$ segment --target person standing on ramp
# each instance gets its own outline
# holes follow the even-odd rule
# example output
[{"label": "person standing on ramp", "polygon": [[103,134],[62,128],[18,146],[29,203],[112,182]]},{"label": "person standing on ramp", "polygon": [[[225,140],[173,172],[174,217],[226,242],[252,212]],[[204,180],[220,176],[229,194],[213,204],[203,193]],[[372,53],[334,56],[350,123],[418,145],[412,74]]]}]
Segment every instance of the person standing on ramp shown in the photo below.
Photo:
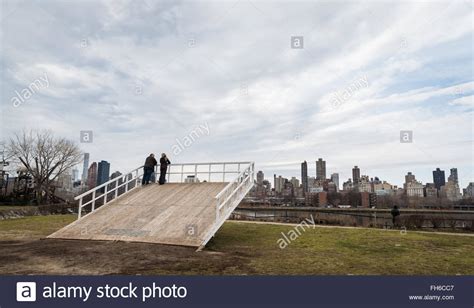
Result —
[{"label": "person standing on ramp", "polygon": [[160,160],[160,173],[159,184],[161,185],[165,184],[166,180],[166,174],[168,166],[171,163],[167,157],[165,153],[162,153]]},{"label": "person standing on ramp", "polygon": [[157,164],[157,162],[155,158],[153,153],[152,153],[146,158],[144,166],[144,174],[142,180],[142,185],[146,185],[150,183],[151,176],[154,172],[154,168]]}]

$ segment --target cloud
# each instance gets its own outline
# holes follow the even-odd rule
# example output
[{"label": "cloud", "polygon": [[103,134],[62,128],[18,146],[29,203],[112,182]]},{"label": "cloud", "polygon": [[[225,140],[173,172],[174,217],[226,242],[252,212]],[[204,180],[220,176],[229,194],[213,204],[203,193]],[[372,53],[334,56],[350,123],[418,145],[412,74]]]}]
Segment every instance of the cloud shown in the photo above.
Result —
[{"label": "cloud", "polygon": [[[137,0],[133,1],[84,1],[73,4],[59,1],[24,3],[5,1],[5,13],[1,19],[2,59],[1,129],[4,138],[21,128],[47,128],[78,141],[80,130],[94,130],[94,144],[81,144],[84,151],[90,152],[92,160],[109,159],[113,169],[125,171],[141,164],[145,153],[169,151],[176,140],[201,123],[209,123],[210,134],[180,154],[179,161],[252,160],[268,174],[299,175],[299,161],[326,158],[329,172],[339,172],[342,180],[350,176],[350,168],[356,164],[372,175],[400,184],[406,170],[414,171],[424,181],[430,181],[431,169],[458,167],[463,185],[472,180],[472,94],[474,86],[470,64],[472,60],[472,12],[461,2],[415,3],[401,2],[306,2],[232,1],[206,2]],[[23,88],[46,72],[50,80],[49,88],[36,94],[18,109],[9,103],[16,90]],[[362,75],[367,78],[368,86],[358,88],[343,104],[334,108],[332,101],[334,94],[347,88]],[[412,129],[416,143],[409,145],[399,143],[399,130]],[[290,49],[290,36],[304,36],[304,50]]]},{"label": "cloud", "polygon": [[472,108],[474,107],[474,95],[468,95],[470,96],[465,96],[458,98],[455,99],[449,102],[450,105],[467,107]]}]

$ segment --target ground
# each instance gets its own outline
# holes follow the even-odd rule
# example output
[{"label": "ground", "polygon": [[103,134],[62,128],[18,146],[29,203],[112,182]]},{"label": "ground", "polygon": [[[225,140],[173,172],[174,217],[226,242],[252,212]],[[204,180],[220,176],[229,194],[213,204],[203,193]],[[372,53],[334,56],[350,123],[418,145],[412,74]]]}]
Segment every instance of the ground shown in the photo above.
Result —
[{"label": "ground", "polygon": [[280,249],[277,240],[296,226],[237,222],[231,221],[225,223],[204,251],[196,252],[191,248],[139,243],[47,239],[43,238],[74,220],[74,215],[48,215],[4,220],[0,222],[0,274],[91,274],[156,275],[165,274],[188,275],[249,275],[253,274],[320,275],[328,274],[353,275],[403,274],[408,275],[474,275],[474,237],[468,236],[353,228],[333,228],[323,227],[307,228],[301,231],[301,235],[284,249]]}]

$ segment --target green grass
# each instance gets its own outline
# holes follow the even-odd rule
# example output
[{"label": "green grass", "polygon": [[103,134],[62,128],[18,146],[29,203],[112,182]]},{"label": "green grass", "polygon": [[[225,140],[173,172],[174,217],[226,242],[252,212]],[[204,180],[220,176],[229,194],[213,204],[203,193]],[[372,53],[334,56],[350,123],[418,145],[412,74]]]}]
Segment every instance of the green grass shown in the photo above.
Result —
[{"label": "green grass", "polygon": [[77,217],[77,215],[49,215],[47,216],[30,216],[22,218],[1,220],[0,223],[0,240],[31,239],[37,239],[45,237],[66,225],[74,221]]},{"label": "green grass", "polygon": [[[283,231],[286,235],[294,227],[286,225],[255,224],[229,221],[225,224],[211,241],[204,252],[198,253],[190,252],[177,256],[178,249],[161,249],[157,245],[157,255],[147,257],[143,254],[139,261],[145,264],[141,270],[142,274],[228,274],[243,275],[247,274],[306,275],[340,274],[345,275],[383,275],[387,274],[398,275],[474,275],[474,237],[429,233],[407,232],[403,234],[397,231],[370,229],[352,229],[319,227],[307,229],[284,249],[280,249],[277,242]],[[48,235],[76,219],[76,215],[50,215],[29,217],[0,221],[0,242],[15,239],[37,239]],[[141,246],[137,244],[133,250],[149,250],[151,246]],[[167,260],[168,270],[156,260]],[[127,244],[122,245],[123,254],[127,253]],[[93,245],[82,242],[87,247]],[[68,258],[68,256],[58,256],[58,258]],[[94,249],[101,249],[97,244]],[[108,249],[104,243],[103,249]]]},{"label": "green grass", "polygon": [[407,231],[402,233],[395,231],[368,229],[350,229],[317,227],[313,229],[307,229],[298,238],[283,249],[278,248],[277,240],[282,236],[281,232],[286,233],[293,229],[291,226],[229,222],[224,225],[209,245],[209,249],[219,251],[238,253],[246,253],[251,255],[249,266],[260,274],[294,274],[298,275],[313,274],[421,274],[427,275],[440,274],[474,274],[474,237],[420,233]]}]

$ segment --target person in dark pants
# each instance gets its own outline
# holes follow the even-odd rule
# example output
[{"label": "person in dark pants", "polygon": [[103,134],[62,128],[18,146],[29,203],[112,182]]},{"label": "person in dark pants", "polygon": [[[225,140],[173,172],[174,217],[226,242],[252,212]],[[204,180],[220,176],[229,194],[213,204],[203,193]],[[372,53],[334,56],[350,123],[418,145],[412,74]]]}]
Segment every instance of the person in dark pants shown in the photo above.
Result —
[{"label": "person in dark pants", "polygon": [[160,159],[160,173],[159,184],[162,185],[166,182],[166,174],[168,166],[171,163],[164,152],[162,155]]},{"label": "person in dark pants", "polygon": [[400,212],[397,206],[395,205],[391,211],[392,219],[392,223],[394,227],[395,225],[396,219],[400,214]]},{"label": "person in dark pants", "polygon": [[150,183],[150,178],[154,171],[154,168],[157,164],[157,162],[155,158],[153,153],[146,158],[144,165],[144,174],[142,180],[142,185],[146,185]]}]

